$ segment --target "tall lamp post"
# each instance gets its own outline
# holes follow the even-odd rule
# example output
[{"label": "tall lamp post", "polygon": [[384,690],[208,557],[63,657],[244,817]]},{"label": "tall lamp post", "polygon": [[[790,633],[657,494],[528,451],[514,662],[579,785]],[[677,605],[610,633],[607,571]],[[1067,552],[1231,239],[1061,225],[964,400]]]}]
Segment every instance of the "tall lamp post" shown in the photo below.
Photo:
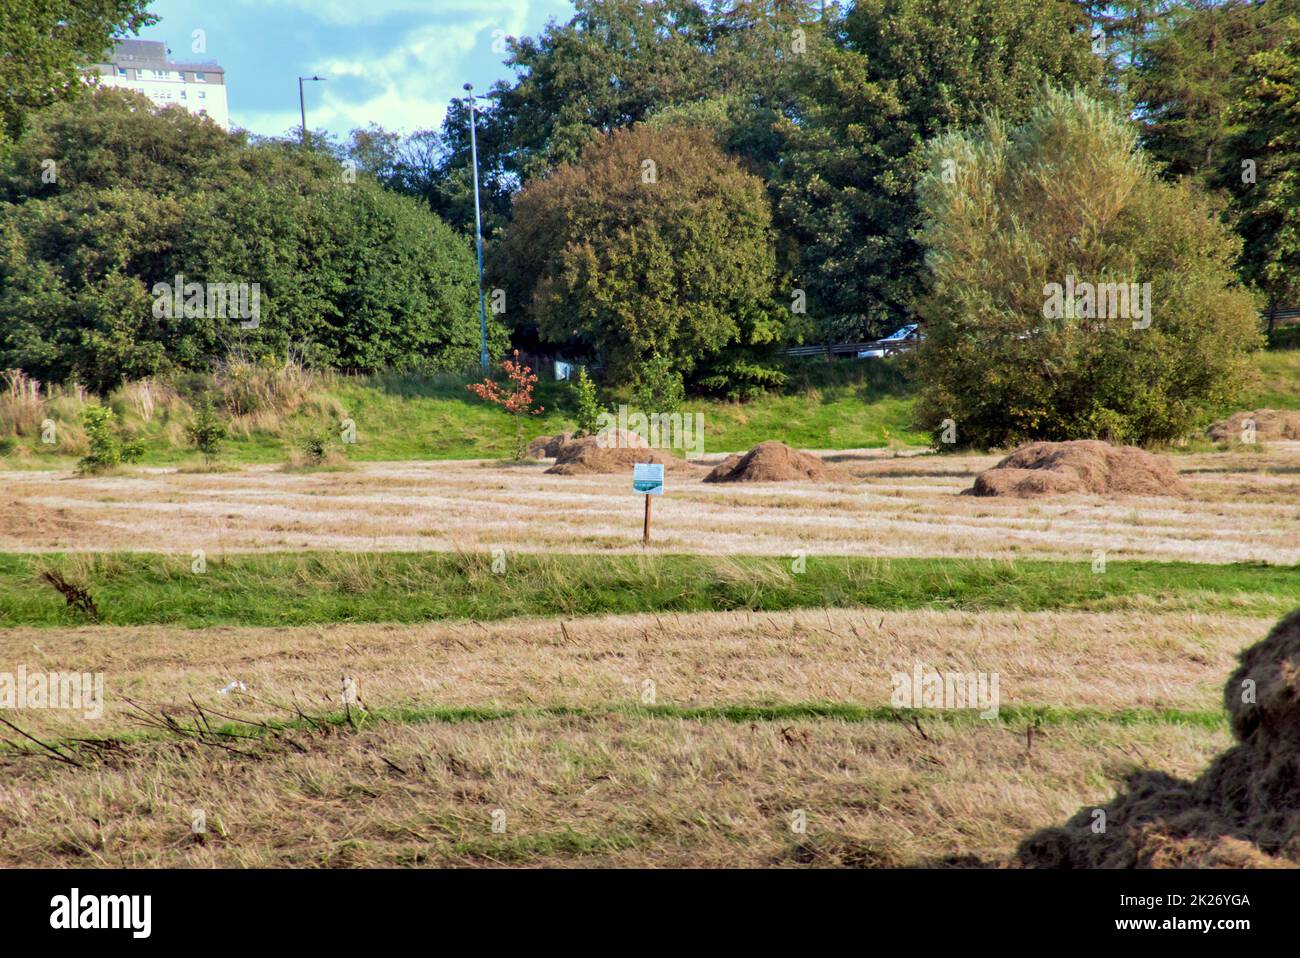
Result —
[{"label": "tall lamp post", "polygon": [[301,131],[301,139],[304,146],[307,144],[307,136],[305,116],[305,105],[303,89],[303,85],[304,81],[324,81],[328,78],[317,76],[305,77],[299,76],[298,78],[300,97]]},{"label": "tall lamp post", "polygon": [[482,369],[487,370],[489,363],[484,285],[483,278],[483,245],[476,138],[476,99],[472,91],[472,83],[465,83],[463,88],[469,93],[466,99],[469,109],[469,121],[471,137],[477,254],[481,331],[481,348],[480,357]]}]

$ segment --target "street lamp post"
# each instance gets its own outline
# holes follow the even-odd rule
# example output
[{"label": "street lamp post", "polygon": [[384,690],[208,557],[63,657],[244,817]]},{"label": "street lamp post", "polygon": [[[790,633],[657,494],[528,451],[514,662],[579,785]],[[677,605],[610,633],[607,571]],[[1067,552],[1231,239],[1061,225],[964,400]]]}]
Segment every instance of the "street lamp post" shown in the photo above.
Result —
[{"label": "street lamp post", "polygon": [[300,97],[301,135],[302,145],[307,145],[307,136],[305,116],[305,103],[303,89],[303,85],[304,81],[324,81],[328,78],[317,76],[305,77],[299,76],[298,78]]},{"label": "street lamp post", "polygon": [[469,119],[471,138],[477,255],[481,330],[481,348],[480,357],[482,369],[487,370],[489,363],[484,283],[483,278],[483,246],[476,139],[475,98],[472,92],[472,84],[466,82],[463,87],[469,94],[466,99],[470,114]]}]

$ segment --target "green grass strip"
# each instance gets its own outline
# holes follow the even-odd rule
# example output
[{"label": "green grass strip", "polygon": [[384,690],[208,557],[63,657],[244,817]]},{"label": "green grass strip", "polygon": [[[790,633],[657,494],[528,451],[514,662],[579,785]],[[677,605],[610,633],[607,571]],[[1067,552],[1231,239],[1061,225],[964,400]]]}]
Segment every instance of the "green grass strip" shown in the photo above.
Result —
[{"label": "green grass strip", "polygon": [[[570,706],[514,708],[469,707],[418,707],[380,708],[369,714],[369,719],[404,724],[438,723],[463,724],[526,718],[597,718],[608,715],[704,722],[775,722],[825,719],[853,723],[894,723],[911,724],[915,721],[953,725],[997,724],[1006,727],[1043,727],[1081,724],[1156,725],[1192,726],[1212,730],[1228,727],[1228,716],[1221,710],[1187,710],[1168,708],[1129,708],[1117,710],[1029,705],[1000,707],[996,718],[984,719],[976,709],[913,709],[831,702],[758,705],[689,706],[613,704],[586,707]],[[346,717],[341,712],[325,720],[338,725],[347,724]]]},{"label": "green grass strip", "polygon": [[1089,563],[963,559],[885,559],[809,556],[803,573],[793,574],[789,559],[671,555],[509,555],[503,573],[493,573],[488,553],[371,553],[305,552],[208,556],[205,572],[193,572],[189,556],[131,553],[81,554],[0,554],[0,627],[77,625],[95,621],[69,607],[62,596],[40,578],[43,569],[53,568],[92,594],[104,625],[289,626],[340,623],[410,623],[446,620],[492,621],[512,618],[748,610],[759,612],[828,607],[837,608],[1045,611],[1049,610],[1219,612],[1275,618],[1300,603],[1300,566],[1112,561],[1104,573],[1094,574]]},{"label": "green grass strip", "polygon": [[[995,719],[983,719],[976,709],[897,708],[889,706],[863,706],[842,701],[761,705],[680,706],[607,703],[589,706],[471,707],[419,706],[384,707],[365,712],[354,710],[349,718],[343,711],[290,720],[263,719],[262,726],[234,721],[211,725],[212,731],[233,741],[267,736],[266,728],[276,731],[305,730],[317,725],[356,726],[359,730],[377,724],[415,725],[426,724],[477,724],[530,719],[571,719],[594,720],[617,715],[636,719],[735,723],[825,720],[859,724],[915,724],[963,727],[990,725],[1012,729],[1091,725],[1149,726],[1172,725],[1215,731],[1229,728],[1228,714],[1222,710],[1186,710],[1170,708],[1130,708],[1114,710],[1033,705],[1001,706]],[[148,728],[95,736],[126,745],[166,740],[173,737]],[[0,745],[0,752],[13,751],[38,754],[42,750],[19,739],[10,746]],[[42,738],[48,745],[63,746],[71,744],[70,740]],[[193,727],[193,716],[181,722]]]}]

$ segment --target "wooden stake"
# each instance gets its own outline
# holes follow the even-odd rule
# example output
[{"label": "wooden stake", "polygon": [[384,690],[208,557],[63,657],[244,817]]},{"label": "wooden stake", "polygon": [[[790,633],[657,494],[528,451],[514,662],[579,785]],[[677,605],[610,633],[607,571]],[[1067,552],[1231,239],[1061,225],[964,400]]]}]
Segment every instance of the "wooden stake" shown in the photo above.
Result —
[{"label": "wooden stake", "polygon": [[650,526],[651,504],[651,497],[648,493],[645,497],[645,511],[643,531],[643,545],[648,545],[650,540]]}]

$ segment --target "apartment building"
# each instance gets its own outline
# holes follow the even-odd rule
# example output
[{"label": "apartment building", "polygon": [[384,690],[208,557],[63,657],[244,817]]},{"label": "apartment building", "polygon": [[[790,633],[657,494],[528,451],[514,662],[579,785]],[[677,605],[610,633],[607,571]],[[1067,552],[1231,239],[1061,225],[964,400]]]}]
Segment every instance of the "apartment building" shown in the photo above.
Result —
[{"label": "apartment building", "polygon": [[92,65],[91,70],[97,73],[103,86],[128,88],[143,93],[158,105],[179,105],[193,113],[207,116],[223,128],[230,129],[224,69],[213,61],[173,61],[164,42],[128,39],[115,42],[105,61]]}]

